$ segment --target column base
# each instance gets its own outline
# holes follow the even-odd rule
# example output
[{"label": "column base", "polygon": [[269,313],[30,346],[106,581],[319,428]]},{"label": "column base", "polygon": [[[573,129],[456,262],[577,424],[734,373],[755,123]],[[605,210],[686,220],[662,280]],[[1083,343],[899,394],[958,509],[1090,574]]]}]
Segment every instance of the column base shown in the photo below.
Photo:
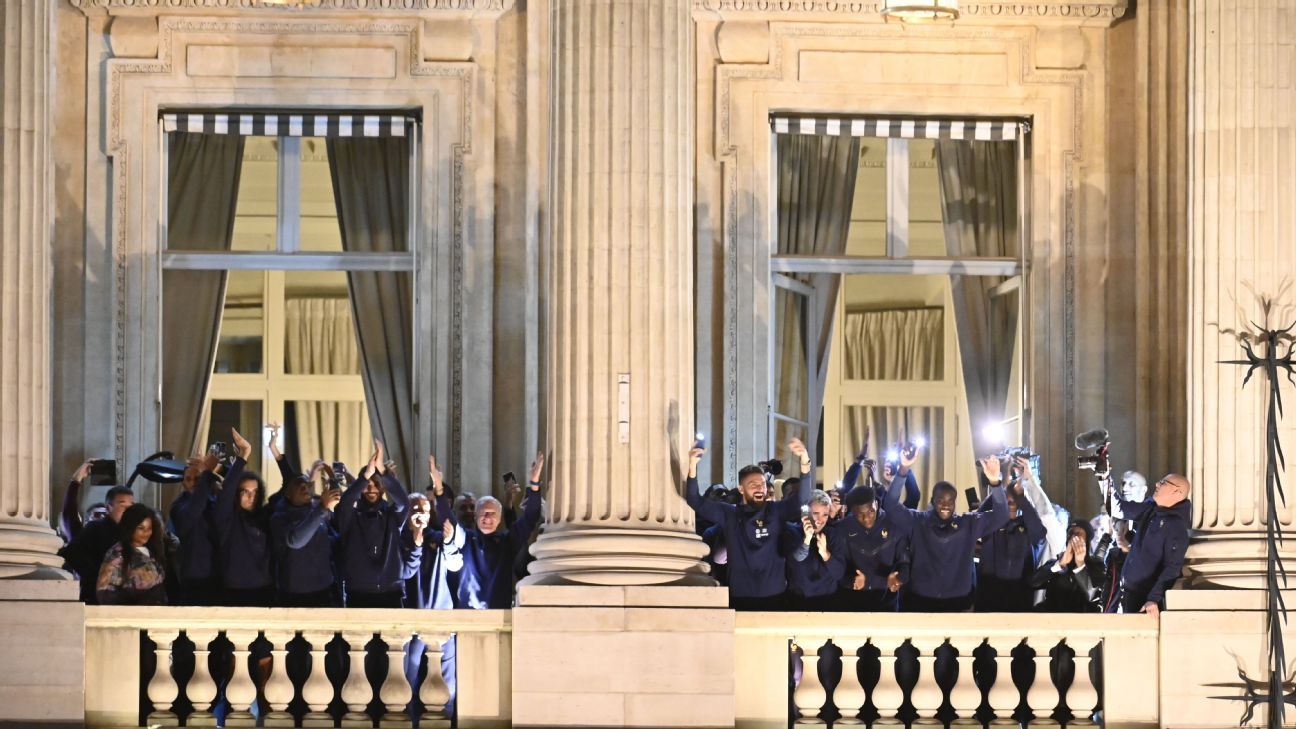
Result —
[{"label": "column base", "polygon": [[676,585],[715,586],[715,580],[709,576],[709,566],[701,560],[708,552],[707,546],[694,533],[663,530],[549,526],[530,549],[538,559],[530,565],[530,574],[520,585],[569,585],[576,584],[617,586],[640,585]]},{"label": "column base", "polygon": [[33,524],[7,521],[0,524],[0,579],[16,578],[37,579],[71,579],[71,576],[59,569],[64,560],[56,554],[63,545],[62,540],[45,523]]},{"label": "column base", "polygon": [[[1194,534],[1186,554],[1185,569],[1188,587],[1195,588],[1208,587],[1264,590],[1268,584],[1267,567],[1268,556],[1266,536],[1263,531],[1251,532],[1213,532],[1205,531]],[[1287,570],[1291,573],[1296,565],[1296,532],[1287,529],[1285,542],[1279,545],[1279,553]]]}]

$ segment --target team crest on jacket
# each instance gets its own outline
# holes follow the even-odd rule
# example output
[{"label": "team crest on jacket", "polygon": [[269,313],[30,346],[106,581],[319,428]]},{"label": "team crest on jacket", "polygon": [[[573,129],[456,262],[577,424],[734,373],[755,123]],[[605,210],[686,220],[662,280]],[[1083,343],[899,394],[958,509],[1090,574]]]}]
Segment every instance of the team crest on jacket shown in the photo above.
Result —
[{"label": "team crest on jacket", "polygon": [[885,540],[888,536],[888,530],[884,529],[881,532],[881,537]]}]

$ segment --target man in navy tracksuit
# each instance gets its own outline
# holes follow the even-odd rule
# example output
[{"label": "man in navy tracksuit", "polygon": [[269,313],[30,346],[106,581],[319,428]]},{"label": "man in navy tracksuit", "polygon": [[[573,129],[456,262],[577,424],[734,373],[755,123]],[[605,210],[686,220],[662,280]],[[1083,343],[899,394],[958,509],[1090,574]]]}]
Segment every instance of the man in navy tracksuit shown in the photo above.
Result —
[{"label": "man in navy tracksuit", "polygon": [[457,528],[464,529],[463,567],[460,571],[456,595],[456,607],[474,609],[506,609],[512,606],[514,582],[514,563],[519,551],[527,548],[530,535],[541,517],[540,479],[543,472],[544,456],[541,452],[531,466],[529,481],[522,505],[522,513],[510,528],[502,529],[502,506],[497,499],[486,495],[477,501],[474,517],[476,526],[457,524]]},{"label": "man in navy tracksuit", "polygon": [[[982,539],[976,576],[975,612],[1023,612],[1033,610],[1035,589],[1031,585],[1038,559],[1043,549],[1046,530],[1034,506],[1024,492],[1019,481],[1015,480],[1004,494],[1009,516],[1007,524]],[[1002,466],[997,458],[987,459],[986,479],[990,486],[998,486],[1001,480]],[[1018,458],[1013,468],[1018,479],[1033,479],[1029,463],[1025,458]],[[981,506],[982,512],[993,507],[994,501],[986,501]]]},{"label": "man in navy tracksuit", "polygon": [[333,566],[333,543],[335,536],[332,523],[335,508],[341,499],[341,491],[330,487],[319,498],[313,495],[311,482],[299,474],[292,477],[285,487],[283,497],[271,518],[270,528],[276,563],[277,604],[282,607],[329,607],[335,605],[335,574]]},{"label": "man in navy tracksuit", "polygon": [[1165,592],[1181,576],[1192,517],[1192,504],[1187,498],[1191,486],[1186,478],[1177,474],[1169,474],[1156,483],[1152,497],[1141,502],[1126,501],[1119,490],[1114,494],[1124,515],[1137,525],[1134,538],[1122,569],[1119,601],[1121,613],[1145,612],[1156,616],[1163,609]]},{"label": "man in navy tracksuit", "polygon": [[[347,607],[398,608],[402,606],[404,590],[400,544],[400,535],[408,505],[406,491],[394,474],[385,468],[382,442],[376,442],[376,452],[357,479],[342,496],[335,515],[341,548],[341,568]],[[384,500],[384,493],[390,500]]]},{"label": "man in navy tracksuit", "polygon": [[844,573],[837,596],[837,608],[844,611],[897,611],[900,588],[909,581],[908,528],[899,524],[884,510],[879,508],[874,489],[865,487],[853,490],[846,498],[847,517],[837,528],[843,538],[846,562]]},{"label": "man in navy tracksuit", "polygon": [[814,480],[811,474],[811,461],[805,447],[799,440],[793,439],[790,444],[792,451],[800,458],[801,474],[798,492],[789,498],[769,502],[768,486],[760,467],[748,465],[739,471],[739,489],[743,498],[743,504],[735,505],[704,499],[698,488],[696,467],[706,449],[695,447],[690,452],[685,494],[687,502],[699,517],[720,525],[724,535],[728,562],[730,607],[740,610],[779,610],[785,608],[787,584],[784,554],[780,548],[788,523],[800,520],[802,505],[808,500]]},{"label": "man in navy tracksuit", "polygon": [[215,540],[211,514],[214,503],[214,491],[219,488],[219,480],[213,472],[215,465],[215,455],[208,454],[201,460],[191,458],[182,481],[184,490],[170,507],[170,528],[179,539],[178,564],[180,587],[180,603],[186,605],[216,605],[219,588],[215,567]]},{"label": "man in navy tracksuit", "polygon": [[903,599],[906,612],[964,612],[972,606],[974,568],[973,557],[977,541],[1004,526],[1008,521],[1008,510],[1002,487],[991,488],[992,510],[955,514],[957,491],[952,484],[942,481],[933,486],[931,507],[924,512],[903,507],[899,500],[905,478],[916,459],[916,451],[910,447],[901,452],[899,469],[886,493],[883,508],[898,523],[909,529],[911,544],[911,582]]},{"label": "man in navy tracksuit", "polygon": [[833,609],[835,593],[845,571],[845,545],[839,529],[828,524],[832,505],[830,496],[825,491],[815,490],[811,495],[807,513],[801,517],[800,529],[792,532],[797,538],[786,560],[791,610],[824,612]]}]

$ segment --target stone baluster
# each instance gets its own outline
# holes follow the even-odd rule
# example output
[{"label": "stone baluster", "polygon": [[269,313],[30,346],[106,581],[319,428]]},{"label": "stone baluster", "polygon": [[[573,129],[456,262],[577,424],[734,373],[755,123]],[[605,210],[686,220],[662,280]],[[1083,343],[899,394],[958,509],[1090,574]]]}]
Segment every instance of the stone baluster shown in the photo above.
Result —
[{"label": "stone baluster", "polygon": [[1050,669],[1051,657],[1048,652],[1058,645],[1058,639],[1050,637],[1032,639],[1030,643],[1035,650],[1035,676],[1027,692],[1027,701],[1034,715],[1030,723],[1031,727],[1050,727],[1059,725],[1053,718],[1053,714],[1059,702],[1059,694]]},{"label": "stone baluster", "polygon": [[818,673],[818,654],[819,647],[803,647],[802,666],[802,677],[793,694],[793,698],[798,711],[797,725],[824,725],[823,720],[818,716],[827,698],[826,691],[820,680]]},{"label": "stone baluster", "polygon": [[227,727],[256,727],[256,720],[250,710],[257,697],[256,685],[251,676],[248,665],[251,644],[258,636],[258,630],[226,630],[226,636],[233,646],[233,666],[231,676],[225,690],[225,696],[231,707],[223,725]]},{"label": "stone baluster", "polygon": [[216,726],[216,718],[210,710],[217,695],[218,687],[211,674],[209,665],[210,655],[209,645],[217,637],[218,631],[210,629],[186,630],[187,635],[194,645],[194,672],[186,687],[186,695],[193,706],[193,710],[186,719],[186,726]]},{"label": "stone baluster", "polygon": [[1095,726],[1092,718],[1099,699],[1098,692],[1093,682],[1090,672],[1093,661],[1090,654],[1086,650],[1076,649],[1074,660],[1074,677],[1066,695],[1066,705],[1074,717],[1068,722],[1068,726]]},{"label": "stone baluster", "polygon": [[858,718],[867,698],[865,690],[859,679],[858,670],[859,657],[854,649],[843,649],[841,660],[841,679],[833,692],[833,701],[842,716],[834,724],[847,725],[857,725],[865,723]]},{"label": "stone baluster", "polygon": [[904,724],[895,718],[905,699],[904,691],[897,679],[896,670],[899,651],[903,647],[902,643],[890,648],[880,647],[878,681],[872,692],[873,703],[880,715],[872,726],[901,726]]},{"label": "stone baluster", "polygon": [[326,674],[325,661],[328,643],[332,641],[335,635],[332,631],[310,631],[303,634],[310,645],[311,665],[310,673],[302,689],[302,697],[309,709],[302,719],[302,727],[309,729],[331,729],[334,725],[333,718],[326,711],[334,696],[334,689]]},{"label": "stone baluster", "polygon": [[959,716],[951,723],[956,726],[980,726],[980,722],[976,719],[976,713],[981,701],[981,690],[976,684],[974,670],[975,650],[980,645],[980,641],[963,641],[954,645],[958,651],[957,666],[957,678],[950,692],[950,704]]},{"label": "stone baluster", "polygon": [[1019,724],[1013,717],[1020,702],[1020,692],[1013,681],[1012,672],[1012,654],[1013,646],[1000,644],[993,646],[996,652],[996,669],[994,682],[988,693],[988,699],[995,716],[991,724],[997,726],[1013,726]]},{"label": "stone baluster", "polygon": [[444,714],[450,695],[449,689],[441,672],[442,647],[443,641],[439,635],[429,639],[425,639],[427,668],[426,675],[419,691],[419,697],[425,708],[425,713],[420,719],[420,729],[427,729],[440,724],[433,724],[433,714],[438,722],[443,721],[445,726],[450,725]]},{"label": "stone baluster", "polygon": [[271,707],[263,722],[263,727],[295,727],[294,720],[287,707],[294,697],[294,687],[287,671],[287,643],[295,637],[295,630],[266,630],[266,639],[272,643],[271,658],[271,670],[264,689],[264,697]]},{"label": "stone baluster", "polygon": [[941,723],[936,720],[936,715],[943,701],[943,692],[937,681],[935,673],[936,650],[943,644],[943,639],[916,639],[912,642],[919,652],[918,662],[919,666],[918,678],[911,694],[911,701],[918,715],[915,725],[933,725]]},{"label": "stone baluster", "polygon": [[[386,676],[379,690],[379,697],[385,706],[386,712],[378,726],[396,728],[411,727],[412,720],[407,710],[413,694],[411,686],[405,672],[405,659],[408,642],[402,639],[394,630],[392,635],[381,636],[387,647],[388,660]],[[429,671],[433,670],[433,666],[429,665]]]},{"label": "stone baluster", "polygon": [[172,644],[179,636],[179,630],[148,630],[148,636],[155,644],[156,667],[147,687],[147,694],[154,707],[148,718],[150,725],[175,725],[178,717],[171,710],[179,693],[179,688],[171,672],[172,660]]},{"label": "stone baluster", "polygon": [[366,644],[372,638],[372,633],[355,631],[343,631],[343,638],[349,647],[350,664],[347,677],[341,689],[341,697],[347,707],[347,711],[342,720],[341,727],[364,728],[372,727],[372,721],[365,711],[372,697],[372,689],[365,673]]}]

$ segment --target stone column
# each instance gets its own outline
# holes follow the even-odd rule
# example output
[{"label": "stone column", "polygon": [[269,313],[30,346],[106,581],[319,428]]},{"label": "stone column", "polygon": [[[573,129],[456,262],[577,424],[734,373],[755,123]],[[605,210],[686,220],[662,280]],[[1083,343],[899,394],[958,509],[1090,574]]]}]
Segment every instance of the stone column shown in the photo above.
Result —
[{"label": "stone column", "polygon": [[[1278,0],[1268,3],[1193,3],[1190,33],[1190,229],[1189,312],[1188,459],[1197,536],[1189,552],[1189,571],[1196,585],[1263,588],[1265,581],[1265,404],[1268,385],[1262,371],[1242,390],[1245,368],[1217,362],[1244,358],[1237,339],[1226,330],[1254,330],[1252,322],[1264,323],[1264,313],[1256,295],[1281,297],[1269,324],[1281,329],[1296,320],[1296,185],[1296,92],[1291,69],[1296,68],[1296,48],[1290,40],[1296,18],[1296,0]],[[1277,512],[1284,527],[1290,529],[1296,502],[1291,496],[1296,476],[1290,468],[1285,478],[1289,502]],[[1290,407],[1281,431],[1286,454],[1296,453],[1296,415]],[[1287,540],[1287,566],[1296,565],[1296,540]],[[1296,397],[1296,391],[1283,379],[1288,402]]]},{"label": "stone column", "polygon": [[0,6],[3,28],[0,74],[3,85],[2,126],[0,130],[0,578],[25,576],[43,567],[56,567],[62,563],[55,553],[62,543],[50,528],[50,492],[48,480],[51,436],[49,375],[50,369],[51,198],[50,105],[53,66],[50,50],[55,3],[38,0],[7,0]]},{"label": "stone column", "polygon": [[547,264],[549,297],[547,439],[552,455],[546,529],[533,548],[532,582],[625,585],[709,583],[700,560],[706,550],[693,532],[694,516],[680,495],[678,461],[692,440],[694,378],[692,345],[693,36],[690,0],[552,0],[549,15],[551,127]]}]

